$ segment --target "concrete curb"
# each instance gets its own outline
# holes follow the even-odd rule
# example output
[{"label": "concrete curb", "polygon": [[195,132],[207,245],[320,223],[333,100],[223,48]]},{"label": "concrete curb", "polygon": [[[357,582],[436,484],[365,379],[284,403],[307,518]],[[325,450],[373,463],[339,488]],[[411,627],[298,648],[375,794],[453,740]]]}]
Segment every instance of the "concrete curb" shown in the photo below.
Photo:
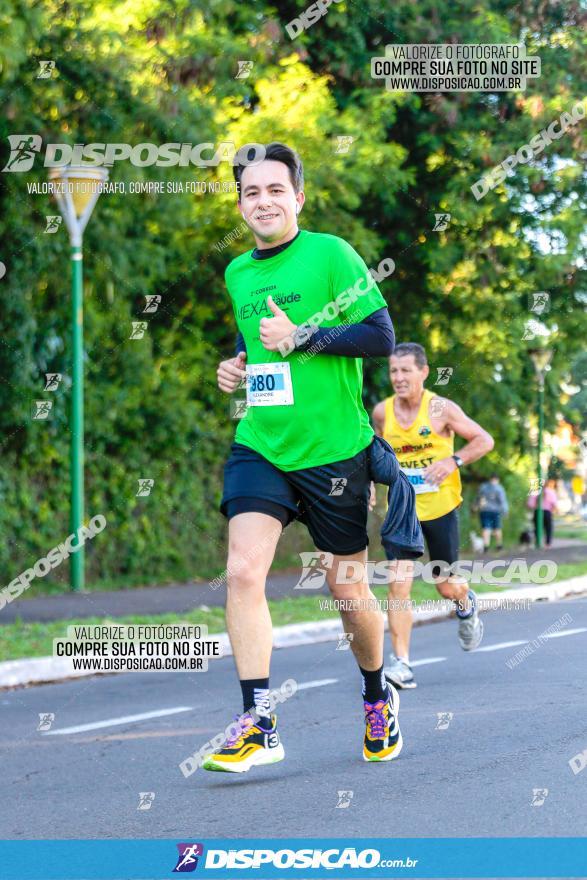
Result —
[{"label": "concrete curb", "polygon": [[[98,673],[91,671],[72,671],[70,658],[57,658],[49,656],[0,662],[0,689],[36,684],[55,682],[73,678],[97,675],[124,674],[110,672]],[[479,595],[479,607],[482,612],[504,608],[517,608],[521,610],[529,602],[558,600],[587,593],[587,574],[572,579],[555,583],[511,589]],[[339,640],[342,634],[341,623],[339,619],[287,625],[274,628],[274,648],[278,649]],[[450,607],[428,609],[419,606],[414,612],[414,626],[441,621],[451,616],[454,612]],[[222,656],[230,656],[232,652],[227,633],[210,634],[221,643]]]}]

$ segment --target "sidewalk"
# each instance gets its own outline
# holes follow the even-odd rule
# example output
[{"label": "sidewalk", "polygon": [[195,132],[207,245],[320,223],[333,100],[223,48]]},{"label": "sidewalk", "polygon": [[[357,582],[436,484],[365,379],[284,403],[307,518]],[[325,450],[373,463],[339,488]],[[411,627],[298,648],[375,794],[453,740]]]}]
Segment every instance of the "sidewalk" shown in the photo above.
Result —
[{"label": "sidewalk", "polygon": [[[162,587],[132,588],[116,591],[100,591],[77,593],[70,592],[59,595],[16,600],[0,611],[0,624],[14,622],[18,619],[29,622],[44,622],[53,620],[101,617],[115,618],[130,615],[154,615],[167,613],[182,614],[200,606],[223,607],[225,602],[225,584],[215,589],[205,581],[194,581],[181,584],[172,584]],[[510,551],[502,557],[497,553],[488,553],[484,557],[463,549],[461,559],[483,559],[487,561],[500,558],[505,560],[524,558],[530,563],[540,559],[550,559],[557,563],[587,562],[587,543],[574,539],[555,539],[550,550]],[[267,583],[267,598],[276,599],[308,594],[293,590],[299,579],[300,571],[296,569],[269,576]],[[329,594],[325,588],[311,592]],[[514,586],[524,587],[523,583]]]}]

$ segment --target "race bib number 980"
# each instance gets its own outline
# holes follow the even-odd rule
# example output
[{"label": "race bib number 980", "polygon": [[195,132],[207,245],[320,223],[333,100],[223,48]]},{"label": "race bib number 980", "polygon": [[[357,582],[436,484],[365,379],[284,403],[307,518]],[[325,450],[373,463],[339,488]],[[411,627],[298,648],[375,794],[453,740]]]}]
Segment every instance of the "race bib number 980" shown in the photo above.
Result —
[{"label": "race bib number 980", "polygon": [[293,405],[294,402],[290,364],[285,362],[276,363],[247,365],[245,369],[247,374],[247,406],[254,406]]}]

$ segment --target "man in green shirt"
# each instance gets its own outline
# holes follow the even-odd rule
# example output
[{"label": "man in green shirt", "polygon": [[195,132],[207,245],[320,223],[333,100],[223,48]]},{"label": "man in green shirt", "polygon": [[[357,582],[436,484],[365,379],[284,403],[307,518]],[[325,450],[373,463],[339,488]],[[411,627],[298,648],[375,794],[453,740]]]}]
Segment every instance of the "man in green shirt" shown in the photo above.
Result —
[{"label": "man in green shirt", "polygon": [[368,761],[389,761],[399,756],[402,740],[397,718],[400,697],[383,675],[383,619],[366,580],[369,485],[369,449],[374,435],[362,401],[362,356],[389,356],[394,346],[393,329],[384,300],[374,280],[393,272],[393,260],[382,260],[377,270],[370,270],[349,244],[337,237],[298,229],[298,216],[304,204],[303,169],[299,156],[285,144],[273,143],[264,147],[264,158],[252,164],[235,164],[235,178],[240,185],[239,211],[252,233],[256,247],[230,262],[225,277],[238,328],[237,355],[218,366],[218,388],[230,394],[246,380],[247,412],[239,424],[226,468],[221,510],[229,521],[226,621],[242,690],[244,711],[222,747],[204,760],[204,769],[237,772],[284,759],[269,689],[272,625],[265,595],[265,583],[282,529],[296,517],[305,523],[326,570],[325,577],[333,597],[343,602],[342,622],[362,675],[366,728],[362,756]]}]

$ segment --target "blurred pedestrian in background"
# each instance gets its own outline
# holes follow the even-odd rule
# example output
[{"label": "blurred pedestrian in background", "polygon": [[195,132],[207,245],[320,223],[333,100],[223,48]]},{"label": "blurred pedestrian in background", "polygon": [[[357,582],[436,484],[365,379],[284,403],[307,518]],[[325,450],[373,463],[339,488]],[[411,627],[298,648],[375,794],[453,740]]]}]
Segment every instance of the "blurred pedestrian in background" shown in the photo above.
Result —
[{"label": "blurred pedestrian in background", "polygon": [[571,485],[573,500],[573,509],[575,513],[580,513],[583,506],[583,497],[585,493],[585,483],[583,477],[578,474],[572,476]]},{"label": "blurred pedestrian in background", "polygon": [[509,508],[507,497],[504,489],[497,475],[493,474],[490,479],[482,484],[478,492],[476,506],[479,512],[485,553],[490,547],[492,534],[495,538],[496,549],[500,551],[503,547],[502,517],[508,514]]},{"label": "blurred pedestrian in background", "polygon": [[543,532],[545,539],[545,547],[548,548],[551,546],[553,534],[553,517],[557,510],[557,502],[558,498],[556,490],[556,481],[553,479],[548,479],[541,492],[530,496],[528,500],[528,507],[534,511],[534,525],[535,541],[537,537],[537,523],[538,517],[537,504],[540,494],[542,494]]}]

